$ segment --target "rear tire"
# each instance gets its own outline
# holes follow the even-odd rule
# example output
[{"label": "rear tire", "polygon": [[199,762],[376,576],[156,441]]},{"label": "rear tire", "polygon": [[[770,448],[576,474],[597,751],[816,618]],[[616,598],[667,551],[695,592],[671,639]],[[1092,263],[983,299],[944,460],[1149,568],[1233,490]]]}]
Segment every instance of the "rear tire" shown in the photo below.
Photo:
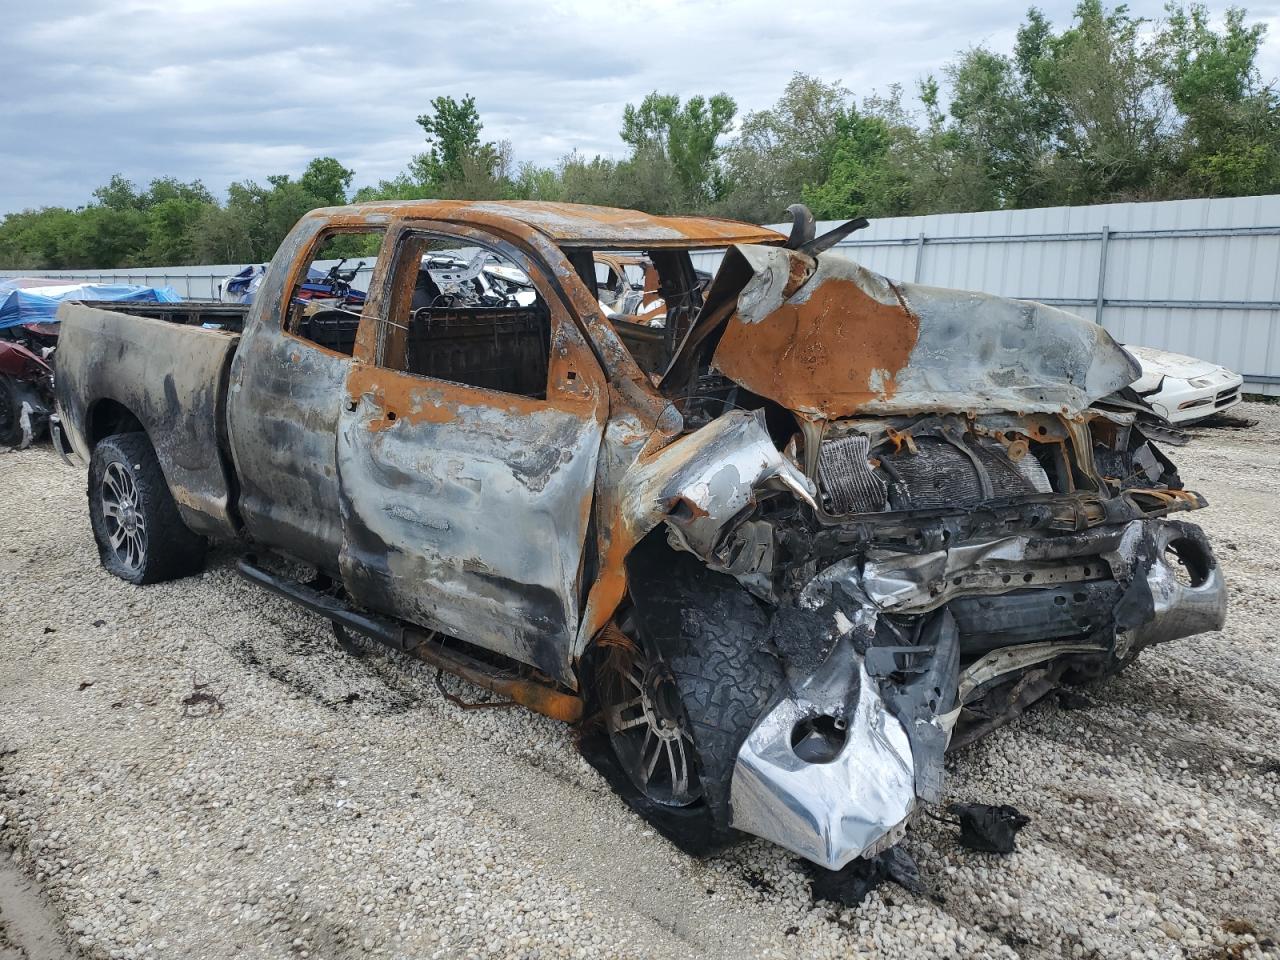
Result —
[{"label": "rear tire", "polygon": [[95,446],[90,460],[88,497],[91,524],[103,567],[122,579],[138,585],[162,582],[194,574],[202,569],[207,549],[207,540],[191,531],[182,520],[150,442],[143,432],[111,435]]}]

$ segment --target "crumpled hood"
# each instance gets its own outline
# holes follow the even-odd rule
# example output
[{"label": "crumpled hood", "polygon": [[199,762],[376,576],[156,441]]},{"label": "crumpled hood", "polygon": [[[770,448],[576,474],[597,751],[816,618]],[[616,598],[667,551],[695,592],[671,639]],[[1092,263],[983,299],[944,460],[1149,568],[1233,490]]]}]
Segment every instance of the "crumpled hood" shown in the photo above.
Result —
[{"label": "crumpled hood", "polygon": [[894,282],[830,252],[816,257],[778,247],[738,245],[726,252],[726,266],[745,280],[713,353],[713,366],[739,384],[802,415],[830,419],[856,415],[949,411],[1076,412],[1133,382],[1141,373],[1138,363],[1100,326],[1047,305],[971,292]]}]

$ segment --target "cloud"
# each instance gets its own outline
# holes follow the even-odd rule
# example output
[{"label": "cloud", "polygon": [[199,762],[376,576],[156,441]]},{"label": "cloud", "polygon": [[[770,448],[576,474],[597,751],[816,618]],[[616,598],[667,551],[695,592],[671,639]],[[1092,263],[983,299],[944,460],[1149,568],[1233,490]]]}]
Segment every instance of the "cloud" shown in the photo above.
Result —
[{"label": "cloud", "polygon": [[[357,185],[393,176],[422,145],[415,119],[436,95],[475,94],[489,139],[511,139],[517,159],[549,164],[569,152],[621,154],[618,130],[623,106],[656,89],[688,95],[728,91],[744,112],[769,106],[796,69],[843,82],[861,96],[899,82],[909,89],[961,50],[980,44],[1008,50],[1021,15],[1005,3],[983,0],[963,4],[910,0],[894,4],[788,4],[773,0],[620,0],[551,0],[537,4],[505,0],[476,4],[365,0],[331,8],[300,0],[171,0],[163,4],[66,1],[39,11],[26,2],[8,11],[0,44],[0,131],[0,212],[48,204],[79,205],[115,172],[142,184],[159,175],[201,180],[218,193],[232,181],[299,172],[311,156],[332,155],[357,171]],[[1268,77],[1280,72],[1280,1],[1252,8],[1251,16],[1273,24],[1261,62]],[[1072,0],[1042,3],[1057,24],[1069,19]],[[1138,3],[1136,12],[1159,16],[1159,3]]]}]

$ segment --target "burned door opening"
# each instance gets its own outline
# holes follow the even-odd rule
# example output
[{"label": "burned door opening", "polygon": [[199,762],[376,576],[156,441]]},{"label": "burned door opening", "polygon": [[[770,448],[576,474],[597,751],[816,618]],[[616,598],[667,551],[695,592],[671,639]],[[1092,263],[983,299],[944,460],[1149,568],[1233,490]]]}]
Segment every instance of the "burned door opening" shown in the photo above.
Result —
[{"label": "burned door opening", "polygon": [[590,510],[604,411],[603,377],[563,305],[518,249],[498,237],[443,224],[409,229],[397,239],[395,269],[386,288],[383,314],[364,321],[377,327],[359,339],[337,437],[344,528],[340,564],[346,589],[357,602],[484,646],[540,671],[568,686],[576,686],[569,652],[579,623],[578,576]]}]

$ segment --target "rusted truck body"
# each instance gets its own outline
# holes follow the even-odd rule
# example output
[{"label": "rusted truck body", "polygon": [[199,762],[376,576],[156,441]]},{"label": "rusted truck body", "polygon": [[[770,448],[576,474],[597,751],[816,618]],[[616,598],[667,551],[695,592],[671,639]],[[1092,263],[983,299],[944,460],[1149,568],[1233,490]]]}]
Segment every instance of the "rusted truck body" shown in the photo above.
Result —
[{"label": "rusted truck body", "polygon": [[[158,316],[65,305],[57,391],[61,428],[89,471],[90,512],[104,565],[137,584],[198,570],[207,540],[231,540],[314,567],[305,584],[243,561],[245,576],[328,617],[603,738],[602,765],[619,791],[668,835],[758,834],[832,870],[893,844],[922,805],[943,798],[943,753],[993,730],[1059,685],[1113,673],[1151,644],[1221,628],[1226,611],[1222,573],[1202,532],[1176,515],[1205,506],[1137,425],[1124,396],[1139,367],[1102,328],[1045,305],[890,281],[834,253],[800,221],[791,237],[749,224],[547,203],[423,201],[323,209],[305,216],[275,255],[252,307]],[[536,303],[463,305],[424,287],[423,256],[440,249],[485,250],[532,281]],[[609,322],[600,308],[594,258],[609,251],[644,256],[655,268],[667,317],[662,331]],[[327,242],[368,235],[378,257],[367,295],[318,305],[292,296]],[[726,250],[710,286],[697,282],[691,252]]]}]

